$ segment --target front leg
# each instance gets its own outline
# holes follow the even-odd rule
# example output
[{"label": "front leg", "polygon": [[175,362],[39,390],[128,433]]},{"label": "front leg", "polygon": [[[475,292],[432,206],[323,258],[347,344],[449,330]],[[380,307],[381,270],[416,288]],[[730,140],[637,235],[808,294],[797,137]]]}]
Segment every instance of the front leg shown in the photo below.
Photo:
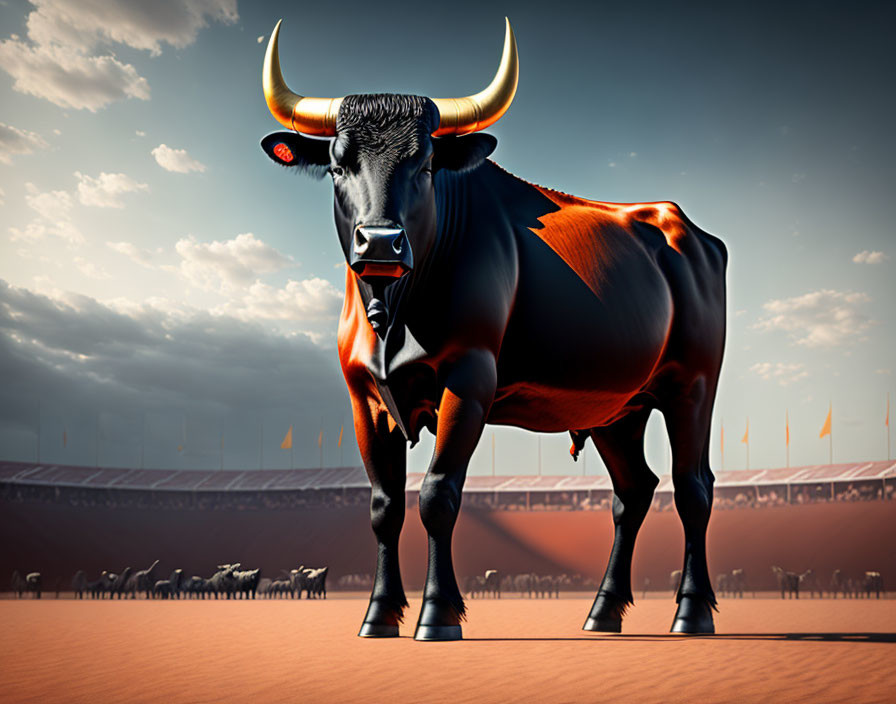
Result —
[{"label": "front leg", "polygon": [[481,349],[468,352],[453,365],[447,377],[439,408],[435,450],[429,469],[420,490],[420,515],[428,534],[429,558],[422,608],[415,634],[416,640],[456,640],[462,637],[460,623],[466,611],[454,572],[451,550],[452,535],[460,507],[467,466],[480,437],[495,391],[497,381],[495,359],[491,353]]},{"label": "front leg", "polygon": [[[405,515],[406,455],[406,441],[399,429],[389,422],[388,413],[371,388],[351,388],[355,430],[359,448],[371,485],[371,525],[377,541],[377,567],[369,605],[359,633],[360,637],[398,637],[404,609],[408,606],[401,579],[398,552],[399,538]],[[309,585],[308,597],[312,598]]]}]

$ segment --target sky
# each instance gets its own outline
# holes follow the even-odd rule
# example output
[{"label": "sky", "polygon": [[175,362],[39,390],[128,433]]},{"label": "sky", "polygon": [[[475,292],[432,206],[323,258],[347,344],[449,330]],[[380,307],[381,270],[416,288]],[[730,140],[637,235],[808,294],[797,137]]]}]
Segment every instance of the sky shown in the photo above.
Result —
[{"label": "sky", "polygon": [[[225,0],[31,0],[2,0],[0,18],[0,460],[49,462],[114,466],[240,469],[358,464],[348,397],[335,354],[335,333],[344,287],[344,266],[332,219],[332,185],[277,169],[258,147],[262,136],[281,128],[265,107],[260,78],[266,40],[281,17],[281,60],[287,83],[299,94],[333,97],[370,91],[450,97],[475,93],[490,81],[501,54],[505,14],[513,25],[520,53],[520,86],[509,112],[488,130],[499,139],[493,160],[529,181],[597,200],[620,202],[674,200],[697,225],[723,239],[729,250],[727,347],[714,416],[711,461],[715,470],[745,468],[747,446],[740,441],[749,422],[751,468],[785,465],[785,414],[789,417],[791,466],[828,462],[829,440],[817,437],[832,404],[834,462],[886,459],[885,408],[896,370],[896,237],[891,219],[896,183],[893,8],[885,3],[577,3],[453,2],[450,7],[396,2],[284,3]],[[470,474],[491,473],[493,436],[497,474],[536,474],[556,474],[605,472],[593,446],[576,465],[568,457],[569,436],[488,427],[470,464]],[[646,442],[648,460],[656,473],[668,473],[670,457],[661,416],[653,413]],[[410,471],[425,471],[433,449],[427,434],[409,456]],[[295,426],[293,450],[279,448],[289,425]]]}]

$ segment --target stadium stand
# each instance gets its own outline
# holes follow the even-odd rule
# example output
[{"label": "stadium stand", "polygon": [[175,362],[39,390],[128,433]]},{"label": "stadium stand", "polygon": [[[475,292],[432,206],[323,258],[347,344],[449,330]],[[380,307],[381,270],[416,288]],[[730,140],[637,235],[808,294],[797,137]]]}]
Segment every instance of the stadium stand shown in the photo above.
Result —
[{"label": "stadium stand", "polygon": [[[369,484],[363,467],[342,467],[286,470],[169,470],[105,468],[0,461],[0,497],[8,501],[52,501],[83,506],[232,509],[241,510],[311,506],[353,506],[368,502]],[[717,472],[714,507],[724,509],[835,501],[892,500],[896,491],[896,461]],[[469,476],[464,487],[465,502],[472,507],[504,510],[606,510],[612,506],[612,486],[606,474],[590,476]],[[673,509],[673,489],[670,476],[661,476],[653,506],[656,511]],[[415,504],[424,475],[410,474],[407,481],[408,505]]]}]

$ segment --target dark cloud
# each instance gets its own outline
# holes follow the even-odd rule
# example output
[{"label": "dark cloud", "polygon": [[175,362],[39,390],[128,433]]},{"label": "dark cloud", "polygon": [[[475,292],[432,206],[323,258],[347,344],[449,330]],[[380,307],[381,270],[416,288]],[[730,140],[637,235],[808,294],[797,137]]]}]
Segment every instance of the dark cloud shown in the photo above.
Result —
[{"label": "dark cloud", "polygon": [[[259,463],[261,425],[265,425],[265,466],[287,466],[289,456],[278,445],[289,424],[296,425],[295,465],[318,464],[317,437],[322,424],[328,441],[327,463],[338,463],[334,442],[343,418],[350,419],[347,397],[334,350],[323,350],[303,335],[285,336],[256,324],[205,312],[166,311],[146,305],[123,311],[81,295],[52,297],[0,282],[0,374],[6,382],[0,389],[0,456],[33,459],[39,401],[42,418],[41,452],[43,460],[89,464],[96,460],[97,414],[103,464],[133,465],[139,461],[144,421],[147,429],[144,461],[147,466],[216,466],[219,461],[221,435],[224,439],[226,466],[253,467]],[[186,449],[177,450],[187,432]],[[62,447],[62,431],[66,431],[67,447]]]}]

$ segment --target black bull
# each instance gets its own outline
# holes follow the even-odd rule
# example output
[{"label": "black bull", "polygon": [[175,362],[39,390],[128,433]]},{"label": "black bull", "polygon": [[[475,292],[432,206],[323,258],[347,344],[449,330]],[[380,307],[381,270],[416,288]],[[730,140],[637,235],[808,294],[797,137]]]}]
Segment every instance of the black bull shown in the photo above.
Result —
[{"label": "black bull", "polygon": [[416,634],[419,639],[459,638],[464,606],[452,565],[451,541],[468,463],[486,423],[512,425],[540,432],[570,431],[576,449],[590,436],[606,464],[614,486],[615,540],[605,575],[584,629],[617,631],[632,597],[630,572],[634,542],[658,481],[645,462],[642,439],[652,409],[662,412],[672,447],[675,502],[685,531],[685,554],[673,632],[712,632],[714,596],[706,565],[705,538],[712,502],[713,478],[708,459],[711,415],[725,342],[725,245],[690,222],[674,203],[614,204],[581,199],[528,183],[487,160],[497,141],[485,134],[432,138],[438,114],[428,98],[373,95],[345,97],[339,111],[335,139],[318,141],[289,131],[268,135],[262,145],[275,162],[334,177],[336,227],[349,265],[338,337],[339,356],[351,397],[356,437],[372,485],[371,518],[378,545],[377,576],[360,635],[396,636],[406,602],[399,570],[398,543],[405,512],[406,448],[425,426],[436,435],[435,451],[420,493],[420,514],[429,537],[428,571]]}]

